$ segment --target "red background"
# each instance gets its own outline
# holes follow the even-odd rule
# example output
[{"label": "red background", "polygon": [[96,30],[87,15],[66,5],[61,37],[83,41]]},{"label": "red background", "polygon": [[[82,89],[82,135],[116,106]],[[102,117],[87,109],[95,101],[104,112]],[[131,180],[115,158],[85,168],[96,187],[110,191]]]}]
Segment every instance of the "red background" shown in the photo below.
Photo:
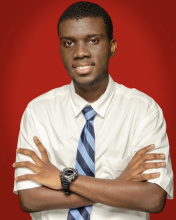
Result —
[{"label": "red background", "polygon": [[[74,1],[68,0],[61,1],[57,0],[7,0],[0,3],[0,82],[1,120],[1,144],[2,150],[0,155],[1,167],[1,218],[6,219],[19,218],[17,220],[30,219],[29,214],[23,213],[20,209],[18,197],[12,193],[13,189],[14,171],[11,164],[15,161],[15,152],[21,117],[24,110],[28,102],[37,96],[49,90],[69,83],[70,79],[63,66],[59,53],[59,41],[56,28],[57,22],[62,12]],[[99,4],[106,9],[112,18],[114,26],[114,38],[117,39],[118,47],[117,53],[115,57],[111,59],[109,71],[114,80],[129,87],[134,87],[153,97],[163,110],[167,125],[167,132],[169,137],[171,157],[174,171],[176,168],[176,162],[173,157],[176,152],[174,144],[175,120],[176,105],[175,104],[175,75],[176,67],[175,63],[176,53],[176,36],[175,25],[176,21],[175,10],[176,5],[175,0],[161,1],[163,0],[107,0],[95,0],[94,2]],[[151,215],[151,219],[161,220],[166,218],[173,219],[176,204],[175,200],[167,200],[166,206],[162,213]]]}]

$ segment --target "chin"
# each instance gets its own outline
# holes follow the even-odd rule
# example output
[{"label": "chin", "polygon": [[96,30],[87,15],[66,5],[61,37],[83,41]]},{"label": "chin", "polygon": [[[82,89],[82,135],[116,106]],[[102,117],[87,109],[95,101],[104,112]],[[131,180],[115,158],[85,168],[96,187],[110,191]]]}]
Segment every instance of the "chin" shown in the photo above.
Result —
[{"label": "chin", "polygon": [[81,80],[79,81],[74,78],[72,78],[74,83],[75,84],[80,87],[92,86],[99,82],[101,80],[97,78],[95,78],[91,80]]},{"label": "chin", "polygon": [[81,80],[79,81],[73,77],[72,78],[73,81],[75,85],[79,86],[80,87],[92,86],[96,84],[101,81],[104,76],[106,75],[107,71],[102,72],[100,75],[95,76],[93,79],[91,79],[87,80],[89,79],[85,80],[87,79],[83,80]]}]

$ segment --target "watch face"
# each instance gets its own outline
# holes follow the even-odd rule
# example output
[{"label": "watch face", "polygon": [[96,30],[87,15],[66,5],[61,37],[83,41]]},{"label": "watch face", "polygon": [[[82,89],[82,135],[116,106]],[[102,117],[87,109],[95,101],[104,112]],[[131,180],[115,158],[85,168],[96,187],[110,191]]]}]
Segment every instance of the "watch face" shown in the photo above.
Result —
[{"label": "watch face", "polygon": [[65,175],[67,176],[71,176],[73,174],[73,170],[69,169],[65,171]]},{"label": "watch face", "polygon": [[63,171],[64,175],[64,179],[65,177],[68,181],[72,181],[75,180],[76,176],[77,178],[78,173],[76,169],[72,168],[65,168]]}]

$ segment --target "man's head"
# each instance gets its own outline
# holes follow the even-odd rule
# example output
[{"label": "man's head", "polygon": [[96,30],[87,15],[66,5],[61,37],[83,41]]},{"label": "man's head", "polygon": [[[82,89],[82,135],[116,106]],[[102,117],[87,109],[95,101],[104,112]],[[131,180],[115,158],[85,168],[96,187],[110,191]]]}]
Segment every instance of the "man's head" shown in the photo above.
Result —
[{"label": "man's head", "polygon": [[107,34],[109,40],[110,42],[113,38],[113,28],[112,21],[109,15],[103,8],[96,4],[89,2],[84,1],[80,1],[73,4],[68,7],[61,16],[58,23],[57,27],[58,33],[59,35],[59,27],[61,22],[66,20],[69,19],[75,19],[77,20],[82,19],[88,17],[98,17],[103,19],[105,26]]},{"label": "man's head", "polygon": [[95,85],[99,86],[108,79],[108,70],[109,58],[115,54],[116,48],[116,41],[112,39],[112,24],[111,19],[105,10],[99,6],[95,4],[87,2],[79,2],[70,6],[66,10],[62,15],[59,21],[58,26],[58,31],[61,43],[60,48],[60,53],[65,67],[68,73],[73,80],[75,86],[82,87]]}]

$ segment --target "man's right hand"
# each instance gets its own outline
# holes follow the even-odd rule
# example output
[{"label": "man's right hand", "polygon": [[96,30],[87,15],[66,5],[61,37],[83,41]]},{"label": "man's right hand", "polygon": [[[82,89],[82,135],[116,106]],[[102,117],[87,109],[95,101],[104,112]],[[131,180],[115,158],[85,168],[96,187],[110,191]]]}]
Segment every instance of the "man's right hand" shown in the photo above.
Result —
[{"label": "man's right hand", "polygon": [[149,163],[145,161],[157,160],[161,160],[165,159],[165,155],[163,154],[159,154],[155,153],[145,154],[149,151],[155,148],[155,146],[153,145],[151,145],[144,148],[143,148],[136,153],[128,165],[125,169],[121,174],[120,176],[115,179],[119,180],[138,181],[142,182],[150,179],[158,178],[160,175],[159,171],[158,173],[141,174],[145,171],[149,169],[160,168],[166,166],[166,163],[164,162],[151,162]]}]

